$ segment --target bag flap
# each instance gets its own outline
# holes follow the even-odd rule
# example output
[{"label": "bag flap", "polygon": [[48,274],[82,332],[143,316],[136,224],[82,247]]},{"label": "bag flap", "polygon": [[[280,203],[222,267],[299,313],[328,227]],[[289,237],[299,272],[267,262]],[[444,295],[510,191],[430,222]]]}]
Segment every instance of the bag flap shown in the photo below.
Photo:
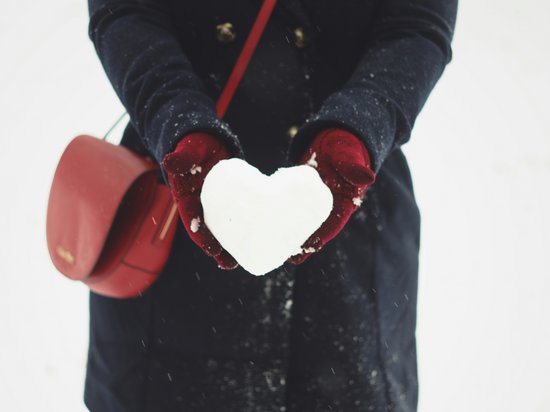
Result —
[{"label": "bag flap", "polygon": [[66,276],[75,280],[82,280],[90,275],[100,255],[114,220],[118,208],[125,194],[135,180],[145,173],[160,168],[157,164],[137,155],[124,147],[115,145],[94,137],[82,135],[72,140],[62,155],[53,178],[48,205],[46,230],[48,247],[51,258],[57,269]]}]

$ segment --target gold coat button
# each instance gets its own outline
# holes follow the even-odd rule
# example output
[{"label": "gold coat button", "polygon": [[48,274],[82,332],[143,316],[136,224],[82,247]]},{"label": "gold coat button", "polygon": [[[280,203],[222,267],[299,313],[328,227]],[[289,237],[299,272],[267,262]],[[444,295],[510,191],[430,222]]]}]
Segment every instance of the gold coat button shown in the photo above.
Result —
[{"label": "gold coat button", "polygon": [[305,31],[302,27],[298,27],[293,30],[294,39],[294,43],[297,48],[303,48],[307,46],[308,44],[308,39],[306,35]]},{"label": "gold coat button", "polygon": [[233,41],[236,37],[236,34],[233,25],[229,22],[225,22],[227,23],[223,23],[216,26],[217,35],[216,36],[218,41],[222,42],[223,43],[229,43]]},{"label": "gold coat button", "polygon": [[298,131],[298,127],[294,125],[287,130],[287,135],[291,138],[292,138],[296,135]]}]

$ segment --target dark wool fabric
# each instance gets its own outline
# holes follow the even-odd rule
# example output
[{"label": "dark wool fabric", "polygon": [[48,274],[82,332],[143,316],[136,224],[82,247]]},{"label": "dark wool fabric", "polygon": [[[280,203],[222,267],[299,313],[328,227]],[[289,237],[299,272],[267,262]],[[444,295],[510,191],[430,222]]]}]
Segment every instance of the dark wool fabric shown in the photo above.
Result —
[{"label": "dark wool fabric", "polygon": [[[131,118],[121,144],[160,161],[187,133],[206,131],[224,140],[234,155],[243,157],[266,174],[295,161],[319,131],[336,126],[350,130],[365,142],[377,173],[377,182],[368,189],[364,203],[337,238],[299,267],[287,265],[263,277],[255,277],[240,269],[223,272],[188,237],[180,224],[170,259],[159,280],[139,297],[122,301],[90,294],[90,346],[84,399],[90,410],[106,412],[211,411],[343,411],[415,411],[418,393],[415,334],[420,218],[405,157],[399,147],[409,140],[414,121],[451,56],[450,43],[456,16],[457,0],[280,0],[223,121],[216,117],[215,102],[224,86],[259,9],[262,1],[89,0],[90,37],[111,83]],[[235,39],[220,39],[217,26],[231,22]],[[292,140],[287,132],[292,125],[300,129]],[[295,37],[300,29],[304,39]]]}]

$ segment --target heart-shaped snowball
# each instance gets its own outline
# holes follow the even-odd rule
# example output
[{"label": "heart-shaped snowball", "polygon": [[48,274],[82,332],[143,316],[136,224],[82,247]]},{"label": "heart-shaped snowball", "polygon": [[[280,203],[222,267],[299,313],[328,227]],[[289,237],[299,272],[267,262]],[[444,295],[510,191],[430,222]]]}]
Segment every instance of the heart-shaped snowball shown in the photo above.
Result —
[{"label": "heart-shaped snowball", "polygon": [[301,252],[301,245],[317,230],[330,214],[333,204],[332,194],[313,167],[305,165],[279,169],[271,176],[264,175],[256,168],[241,159],[234,158],[218,162],[206,176],[201,194],[205,224],[220,243],[237,261],[246,270],[255,275],[262,275],[282,265],[288,258]]}]

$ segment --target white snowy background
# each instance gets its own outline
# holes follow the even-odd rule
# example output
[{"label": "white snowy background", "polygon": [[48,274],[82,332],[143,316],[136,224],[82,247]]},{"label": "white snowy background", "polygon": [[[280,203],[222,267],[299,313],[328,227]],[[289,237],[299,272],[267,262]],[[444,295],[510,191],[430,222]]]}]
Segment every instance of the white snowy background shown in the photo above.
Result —
[{"label": "white snowy background", "polygon": [[[418,328],[421,412],[482,412],[550,411],[550,247],[550,110],[549,3],[542,0],[462,0],[454,44],[454,59],[419,117],[410,143],[406,146],[423,219]],[[45,238],[45,215],[49,188],[58,157],[71,138],[82,132],[101,136],[124,110],[111,88],[87,36],[87,10],[86,1],[54,0],[46,2],[2,0],[0,11],[0,190],[0,411],[86,411],[82,399],[88,331],[87,296],[85,286],[65,280],[50,264]]]}]

